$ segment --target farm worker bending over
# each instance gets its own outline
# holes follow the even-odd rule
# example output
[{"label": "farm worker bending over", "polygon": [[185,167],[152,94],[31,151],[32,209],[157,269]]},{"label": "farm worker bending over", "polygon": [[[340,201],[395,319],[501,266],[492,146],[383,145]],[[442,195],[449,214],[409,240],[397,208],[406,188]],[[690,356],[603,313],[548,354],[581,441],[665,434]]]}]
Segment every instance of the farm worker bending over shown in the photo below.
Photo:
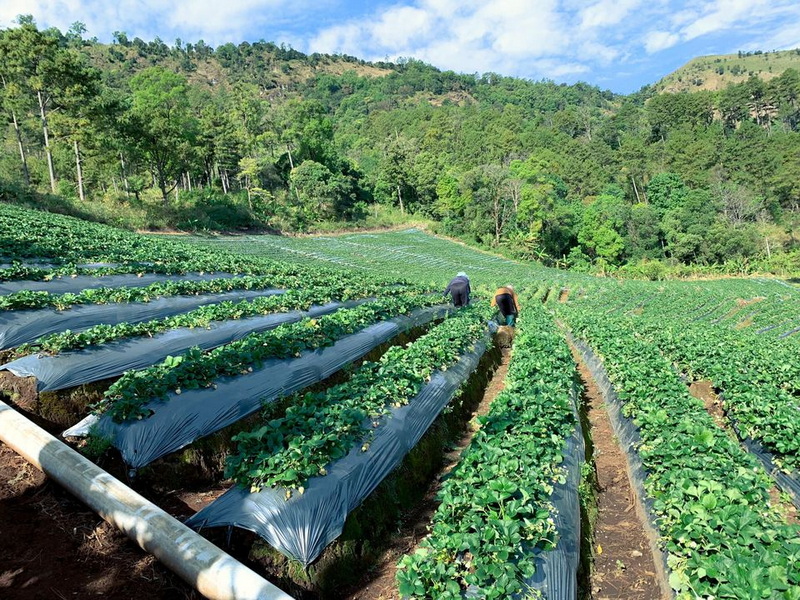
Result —
[{"label": "farm worker bending over", "polygon": [[506,321],[506,325],[511,326],[515,326],[516,317],[520,309],[519,302],[512,285],[506,285],[497,289],[491,303],[492,306],[497,306]]},{"label": "farm worker bending over", "polygon": [[459,307],[465,306],[469,303],[471,290],[469,279],[465,272],[459,272],[450,282],[445,290],[443,295],[445,296],[449,293],[451,294],[454,306]]}]

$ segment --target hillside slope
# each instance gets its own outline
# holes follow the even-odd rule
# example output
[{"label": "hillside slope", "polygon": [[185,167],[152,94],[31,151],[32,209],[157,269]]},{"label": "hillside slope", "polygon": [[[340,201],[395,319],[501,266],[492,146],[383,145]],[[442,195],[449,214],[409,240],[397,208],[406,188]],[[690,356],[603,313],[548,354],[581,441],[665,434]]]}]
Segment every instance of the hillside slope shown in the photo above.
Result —
[{"label": "hillside slope", "polygon": [[717,91],[733,83],[741,83],[754,75],[766,81],[778,76],[788,68],[800,69],[800,48],[787,51],[742,53],[737,54],[704,56],[693,59],[685,65],[654,84],[654,89],[661,93],[669,93],[704,90]]}]

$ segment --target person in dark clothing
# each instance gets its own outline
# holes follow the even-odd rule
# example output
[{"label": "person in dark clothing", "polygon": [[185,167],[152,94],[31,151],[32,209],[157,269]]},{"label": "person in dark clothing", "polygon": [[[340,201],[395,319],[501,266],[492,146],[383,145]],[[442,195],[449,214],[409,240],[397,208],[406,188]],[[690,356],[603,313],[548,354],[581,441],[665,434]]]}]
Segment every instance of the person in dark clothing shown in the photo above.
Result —
[{"label": "person in dark clothing", "polygon": [[454,306],[459,307],[465,306],[469,303],[471,290],[468,276],[463,272],[459,272],[450,282],[445,290],[443,295],[451,294]]},{"label": "person in dark clothing", "polygon": [[506,285],[497,289],[491,303],[492,306],[497,306],[499,310],[505,319],[507,326],[515,327],[516,318],[520,309],[519,302],[515,292],[511,285]]}]

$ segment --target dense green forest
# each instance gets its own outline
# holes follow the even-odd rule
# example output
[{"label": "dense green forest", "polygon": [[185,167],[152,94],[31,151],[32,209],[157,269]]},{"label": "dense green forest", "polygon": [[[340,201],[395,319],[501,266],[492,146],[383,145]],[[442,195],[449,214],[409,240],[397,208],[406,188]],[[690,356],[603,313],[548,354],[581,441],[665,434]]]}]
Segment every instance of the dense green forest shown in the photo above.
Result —
[{"label": "dense green forest", "polygon": [[65,34],[56,29],[40,30],[31,17],[20,17],[18,26],[0,31],[0,99],[7,122],[0,149],[0,198],[32,204],[133,228],[306,231],[331,223],[363,223],[388,209],[433,220],[438,231],[518,256],[574,269],[659,276],[667,269],[704,264],[709,270],[800,272],[800,252],[795,234],[800,206],[800,73],[792,67],[766,82],[754,76],[716,92],[656,93],[652,86],[625,97],[585,84],[568,85],[485,74],[456,74],[411,59],[392,63],[367,63],[350,56],[308,55],[267,42],[228,44],[213,48],[204,43],[144,41],[117,31],[112,45],[85,38],[85,27],[77,22]]}]

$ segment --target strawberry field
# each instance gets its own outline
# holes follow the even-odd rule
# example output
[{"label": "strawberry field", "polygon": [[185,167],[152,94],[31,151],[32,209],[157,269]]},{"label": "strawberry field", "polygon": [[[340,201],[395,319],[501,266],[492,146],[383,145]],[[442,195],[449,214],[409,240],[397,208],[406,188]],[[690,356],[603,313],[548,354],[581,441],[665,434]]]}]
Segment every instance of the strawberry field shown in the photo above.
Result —
[{"label": "strawberry field", "polygon": [[[622,281],[563,272],[491,255],[416,230],[301,238],[267,236],[161,239],[0,204],[0,384],[4,401],[191,526],[296,598],[547,598],[634,597],[640,580],[647,579],[666,597],[800,599],[800,366],[800,289],[788,282],[766,279],[658,282]],[[130,567],[92,578],[34,577],[28,555],[9,546],[0,573],[0,597],[47,597],[48,589],[79,598],[99,589],[108,598],[199,596],[156,567],[159,589],[146,589]],[[602,477],[592,453],[602,442],[618,445],[620,469],[644,536],[637,547],[612,549],[618,572],[600,572],[605,509]],[[518,290],[522,308],[512,347],[495,335],[497,313],[489,302],[496,287],[510,283]],[[596,440],[583,389],[597,387],[615,434]],[[16,509],[47,491],[45,482],[0,487],[0,505]],[[470,274],[473,303],[457,310],[441,292],[459,270]],[[2,454],[9,483],[31,478],[10,452]],[[639,573],[625,565],[644,547],[651,567]],[[0,513],[0,532],[13,539],[14,517]],[[45,528],[60,529],[65,517],[40,513]],[[689,392],[702,382],[712,395],[700,399]]]}]

